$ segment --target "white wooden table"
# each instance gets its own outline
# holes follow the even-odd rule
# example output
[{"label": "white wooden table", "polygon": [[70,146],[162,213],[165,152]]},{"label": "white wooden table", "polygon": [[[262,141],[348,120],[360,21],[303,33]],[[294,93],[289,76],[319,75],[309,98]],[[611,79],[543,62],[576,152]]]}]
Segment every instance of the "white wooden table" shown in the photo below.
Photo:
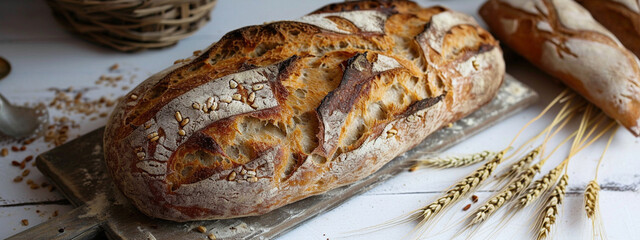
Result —
[{"label": "white wooden table", "polygon": [[[0,55],[12,62],[13,72],[0,83],[0,92],[13,102],[18,104],[50,101],[54,94],[48,88],[90,88],[84,97],[94,99],[107,95],[118,96],[125,93],[121,86],[134,86],[147,76],[172,64],[177,59],[190,56],[192,52],[206,47],[227,32],[243,26],[277,20],[296,18],[332,1],[304,0],[287,1],[283,0],[262,1],[258,0],[220,0],[212,15],[212,21],[200,31],[173,47],[130,54],[117,52],[85,42],[63,30],[54,20],[46,4],[39,0],[5,0],[0,5]],[[348,201],[337,208],[313,218],[284,235],[279,239],[339,239],[345,232],[378,224],[427,204],[441,195],[442,191],[476,167],[468,167],[454,170],[422,170],[411,173],[404,173],[373,189]],[[640,195],[637,190],[640,182],[640,142],[622,129],[615,137],[600,172],[602,217],[609,239],[640,239]],[[43,189],[32,190],[23,182],[14,184],[13,179],[23,171],[11,165],[12,160],[21,160],[29,155],[36,155],[51,148],[39,138],[24,151],[0,158],[0,238],[5,238],[51,218],[54,212],[63,213],[73,208],[60,194]],[[541,99],[537,104],[448,150],[447,153],[470,153],[485,150],[499,150],[511,140],[517,130],[540,111],[563,88],[560,84],[522,60],[507,62],[507,71],[539,92]],[[558,239],[591,239],[591,231],[582,207],[582,190],[593,176],[596,164],[606,139],[601,139],[591,147],[577,155],[569,167],[570,181],[566,202],[563,206],[556,235]],[[531,226],[533,213],[524,211],[496,230],[498,216],[490,219],[478,236],[487,236],[495,229],[499,234],[491,235],[500,239],[526,239]],[[446,213],[427,235],[436,239],[450,239],[459,228],[461,219],[468,213],[461,210],[469,201],[465,199]],[[122,74],[137,75],[132,83],[127,81],[116,88],[99,86],[94,83],[102,74],[109,74],[108,67],[118,62]],[[59,117],[66,115],[80,124],[80,128],[71,130],[71,139],[106,124],[104,117],[93,121],[76,114],[66,114],[52,110],[51,115]],[[352,237],[348,239],[399,239],[415,227],[414,222],[370,234]],[[419,1],[422,6],[440,4],[475,16],[481,0]],[[566,156],[569,148],[563,148],[543,169],[544,173]],[[31,173],[25,179],[31,179],[40,184],[47,180],[29,163]],[[481,202],[490,196],[490,187],[484,186],[478,195]],[[541,121],[533,125],[532,129],[542,129],[552,116],[545,116]],[[518,140],[519,144],[534,135],[535,131],[528,131]],[[13,146],[10,142],[0,142],[0,148]],[[29,226],[22,226],[21,219],[29,220]],[[568,135],[568,130],[561,133],[563,137]]]}]

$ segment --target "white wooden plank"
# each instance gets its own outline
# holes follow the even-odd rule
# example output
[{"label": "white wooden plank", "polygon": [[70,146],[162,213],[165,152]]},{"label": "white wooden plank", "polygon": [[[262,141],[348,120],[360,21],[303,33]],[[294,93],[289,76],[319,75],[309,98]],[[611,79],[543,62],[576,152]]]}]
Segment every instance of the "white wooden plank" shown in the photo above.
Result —
[{"label": "white wooden plank", "polygon": [[[372,233],[350,236],[345,233],[377,225],[425,205],[440,195],[440,193],[423,193],[421,194],[367,195],[360,196],[350,200],[333,210],[318,216],[279,238],[280,240],[297,239],[321,240],[330,239],[400,239],[407,234],[415,227],[417,222],[413,222],[396,226]],[[603,191],[602,196],[602,202],[601,206],[604,225],[610,239],[633,239],[640,234],[640,229],[634,226],[640,219],[636,213],[640,210],[640,206],[636,204],[619,204],[619,202],[630,203],[640,201],[640,194],[631,192],[617,192]],[[555,234],[556,239],[591,239],[591,230],[584,213],[581,195],[572,193],[568,195],[559,216],[558,229]],[[536,215],[526,209],[513,218],[505,225],[499,225],[499,219],[502,212],[489,219],[472,239],[530,239],[529,231],[534,222],[531,216]],[[430,231],[424,235],[425,239],[465,239],[466,235],[455,237],[456,233],[464,226],[463,221],[490,193],[484,192],[477,195],[482,199],[467,211],[462,211],[463,207],[472,201],[465,199],[451,208],[435,223]],[[495,233],[495,228],[500,232],[495,235],[490,235]]]}]

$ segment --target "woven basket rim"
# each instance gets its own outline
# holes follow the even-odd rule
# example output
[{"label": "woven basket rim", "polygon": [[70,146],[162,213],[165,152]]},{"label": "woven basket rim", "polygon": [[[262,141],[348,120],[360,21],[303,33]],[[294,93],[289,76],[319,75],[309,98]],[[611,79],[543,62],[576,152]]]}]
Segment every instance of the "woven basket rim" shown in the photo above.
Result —
[{"label": "woven basket rim", "polygon": [[87,40],[111,47],[121,51],[132,51],[150,48],[159,48],[174,45],[180,40],[191,35],[204,26],[210,19],[210,13],[216,4],[218,0],[112,0],[108,1],[90,0],[45,0],[54,13],[56,20],[68,30],[78,34]]}]

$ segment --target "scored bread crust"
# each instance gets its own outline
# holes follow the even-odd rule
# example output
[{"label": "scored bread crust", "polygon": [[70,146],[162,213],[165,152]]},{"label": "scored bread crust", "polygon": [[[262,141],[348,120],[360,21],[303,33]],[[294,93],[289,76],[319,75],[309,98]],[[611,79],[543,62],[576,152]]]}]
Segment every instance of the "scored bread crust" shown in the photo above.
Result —
[{"label": "scored bread crust", "polygon": [[469,16],[440,7],[422,8],[410,1],[357,1],[329,5],[299,19],[246,27],[231,32],[189,62],[176,65],[149,78],[129,93],[115,108],[106,127],[104,141],[106,163],[118,187],[136,207],[149,216],[176,221],[230,218],[263,214],[282,206],[356,181],[370,175],[396,156],[416,145],[432,132],[470,113],[494,97],[504,77],[505,68],[499,43]]},{"label": "scored bread crust", "polygon": [[572,0],[489,0],[480,8],[480,14],[490,27],[493,33],[506,44],[539,68],[559,79],[597,106],[628,129],[636,136],[640,136],[640,62],[636,56],[624,47],[614,35],[594,19],[587,10]]},{"label": "scored bread crust", "polygon": [[628,49],[633,52],[636,56],[640,56],[640,2],[637,0],[577,0],[580,4],[586,8],[596,20],[604,26],[616,36],[624,45]]}]

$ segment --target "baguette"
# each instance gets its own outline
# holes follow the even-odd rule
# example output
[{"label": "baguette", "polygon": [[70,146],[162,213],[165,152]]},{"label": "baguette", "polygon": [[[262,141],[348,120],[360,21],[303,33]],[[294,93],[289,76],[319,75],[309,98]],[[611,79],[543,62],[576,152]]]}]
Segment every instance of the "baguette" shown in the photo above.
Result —
[{"label": "baguette", "polygon": [[633,52],[636,56],[640,56],[640,5],[638,0],[578,0],[578,2],[588,10],[596,20],[613,33],[624,45],[628,49]]},{"label": "baguette", "polygon": [[504,78],[504,61],[497,41],[469,16],[440,7],[422,8],[410,1],[356,1],[329,5],[297,20],[277,22],[242,28],[229,33],[193,60],[170,68],[151,77],[132,90],[115,108],[106,127],[104,139],[106,163],[117,186],[138,209],[152,217],[176,221],[222,219],[263,214],[282,206],[356,181],[370,175],[396,156],[416,145],[432,132],[470,113],[493,98]]},{"label": "baguette", "polygon": [[640,62],[636,56],[624,47],[618,39],[591,16],[588,11],[572,0],[489,0],[480,8],[480,14],[495,35],[506,44],[539,68],[559,79],[579,93],[629,130],[636,136],[640,136]]}]

